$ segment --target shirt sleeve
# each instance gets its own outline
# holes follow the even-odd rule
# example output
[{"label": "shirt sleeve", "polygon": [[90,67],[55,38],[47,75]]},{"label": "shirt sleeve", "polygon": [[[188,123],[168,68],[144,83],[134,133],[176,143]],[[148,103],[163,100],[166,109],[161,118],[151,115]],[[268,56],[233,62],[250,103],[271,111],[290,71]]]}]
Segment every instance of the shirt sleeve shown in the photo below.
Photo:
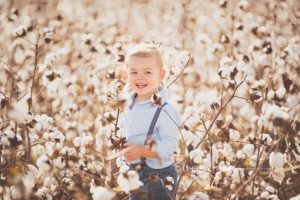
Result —
[{"label": "shirt sleeve", "polygon": [[179,115],[173,106],[169,104],[167,104],[167,105],[163,107],[159,116],[157,123],[158,127],[158,131],[159,137],[154,139],[156,143],[156,152],[158,155],[160,159],[164,159],[169,158],[172,156],[178,145],[179,141],[179,129],[178,127],[180,126],[181,120]]}]

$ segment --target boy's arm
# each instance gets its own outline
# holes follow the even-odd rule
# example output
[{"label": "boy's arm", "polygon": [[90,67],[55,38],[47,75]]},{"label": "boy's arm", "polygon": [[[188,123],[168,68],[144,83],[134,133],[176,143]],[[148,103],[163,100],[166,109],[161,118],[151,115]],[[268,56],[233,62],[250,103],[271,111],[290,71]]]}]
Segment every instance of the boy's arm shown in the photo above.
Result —
[{"label": "boy's arm", "polygon": [[132,161],[137,159],[141,157],[156,158],[158,158],[158,154],[154,151],[151,151],[150,146],[151,145],[139,145],[131,143],[125,143],[124,146],[128,147],[132,146],[133,148],[129,151],[124,154],[125,159],[128,161]]}]

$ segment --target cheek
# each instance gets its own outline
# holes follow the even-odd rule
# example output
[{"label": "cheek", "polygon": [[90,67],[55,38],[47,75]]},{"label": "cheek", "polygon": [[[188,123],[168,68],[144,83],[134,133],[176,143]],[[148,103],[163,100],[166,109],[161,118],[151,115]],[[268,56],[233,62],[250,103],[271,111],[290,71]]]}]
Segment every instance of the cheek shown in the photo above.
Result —
[{"label": "cheek", "polygon": [[134,85],[135,79],[133,78],[129,78],[128,81],[129,85],[132,86]]}]

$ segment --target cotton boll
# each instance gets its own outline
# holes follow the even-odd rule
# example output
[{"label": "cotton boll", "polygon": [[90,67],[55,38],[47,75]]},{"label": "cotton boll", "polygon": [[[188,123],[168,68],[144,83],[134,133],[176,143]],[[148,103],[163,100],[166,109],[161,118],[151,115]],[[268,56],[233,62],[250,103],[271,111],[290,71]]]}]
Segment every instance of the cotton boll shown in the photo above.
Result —
[{"label": "cotton boll", "polygon": [[55,136],[52,138],[57,142],[63,142],[65,140],[65,136],[60,132],[56,132]]},{"label": "cotton boll", "polygon": [[36,115],[34,118],[37,122],[34,127],[37,131],[41,131],[42,129],[46,130],[47,129],[51,126],[54,121],[53,122],[53,118],[45,114],[41,114],[43,115]]},{"label": "cotton boll", "polygon": [[211,151],[208,156],[209,160],[210,159],[212,155],[212,161],[215,162],[218,160],[219,156],[219,151],[216,146],[215,143],[212,147]]},{"label": "cotton boll", "polygon": [[44,86],[46,87],[50,86],[48,85],[53,83],[52,82],[56,81],[56,79],[61,77],[61,74],[58,72],[56,72],[52,70],[48,70],[45,72],[44,73],[42,77],[42,81]]},{"label": "cotton boll", "polygon": [[175,62],[175,66],[179,66],[181,68],[185,66],[185,64],[186,66],[190,58],[190,53],[187,51],[183,51],[176,57]]},{"label": "cotton boll", "polygon": [[15,186],[10,186],[11,197],[14,199],[21,199],[22,195],[22,194],[19,188]]},{"label": "cotton boll", "polygon": [[233,129],[229,129],[229,135],[231,140],[236,141],[240,139],[240,133],[237,131]]},{"label": "cotton boll", "polygon": [[247,156],[248,157],[252,156],[254,152],[254,145],[252,144],[246,144],[243,148],[243,154],[244,152]]},{"label": "cotton boll", "polygon": [[64,155],[68,154],[70,156],[75,156],[76,154],[76,150],[74,148],[66,147],[66,146],[61,149],[61,154]]},{"label": "cotton boll", "polygon": [[204,155],[203,151],[197,148],[197,149],[192,150],[189,155],[190,159],[194,161],[193,162],[198,164],[201,163]]},{"label": "cotton boll", "polygon": [[289,200],[300,200],[300,193],[299,195],[293,197]]},{"label": "cotton boll", "polygon": [[56,185],[57,184],[57,180],[52,176],[49,176],[45,177],[43,182],[43,186],[48,188],[53,185]]},{"label": "cotton boll", "polygon": [[[46,55],[45,59],[43,65],[44,63],[44,68],[52,66],[57,60],[58,56],[57,53],[48,53],[50,54]],[[40,69],[41,72],[43,69]]]},{"label": "cotton boll", "polygon": [[40,173],[42,174],[48,172],[51,168],[51,163],[48,157],[44,155],[43,155],[37,159],[36,164],[38,166],[39,172]]},{"label": "cotton boll", "polygon": [[33,176],[31,177],[33,177],[35,181],[39,178],[38,173],[38,169],[33,165],[28,164],[28,169],[27,173],[31,175]]},{"label": "cotton boll", "polygon": [[276,191],[276,189],[275,188],[271,186],[267,186],[266,189],[269,193],[275,193]]},{"label": "cotton boll", "polygon": [[52,156],[54,152],[55,148],[55,144],[51,142],[47,142],[45,145],[47,153],[49,156]]},{"label": "cotton boll", "polygon": [[241,182],[244,177],[244,170],[239,168],[235,168],[234,167],[232,176],[233,180],[233,183],[237,183],[237,184]]},{"label": "cotton boll", "polygon": [[262,134],[262,142],[263,140],[266,144],[270,145],[272,143],[272,139],[269,134]]},{"label": "cotton boll", "polygon": [[229,65],[232,61],[232,58],[227,56],[223,56],[220,61],[219,64],[219,66]]},{"label": "cotton boll", "polygon": [[25,52],[24,49],[19,46],[17,46],[15,51],[14,58],[15,62],[18,64],[22,64],[26,58]]},{"label": "cotton boll", "polygon": [[[271,194],[270,196],[269,194],[269,199],[272,200],[280,200],[277,194]],[[291,199],[290,198],[290,200],[291,200]]]},{"label": "cotton boll", "polygon": [[233,118],[234,117],[230,114],[228,114],[227,116],[226,114],[225,122],[226,124],[230,124],[232,122]]},{"label": "cotton boll", "polygon": [[260,197],[263,198],[267,199],[268,198],[270,194],[266,191],[262,192],[260,195]]},{"label": "cotton boll", "polygon": [[245,159],[246,158],[246,154],[241,150],[238,150],[236,154],[236,157],[239,159]]},{"label": "cotton boll", "polygon": [[21,37],[25,36],[27,31],[25,27],[22,25],[18,27],[13,30],[12,34],[16,37]]},{"label": "cotton boll", "polygon": [[119,170],[120,173],[125,173],[130,169],[128,165],[125,164],[121,166]]},{"label": "cotton boll", "polygon": [[[122,174],[121,172],[117,179],[117,182],[120,187],[124,192],[129,193],[130,190],[134,190],[139,188],[139,187],[143,185],[143,183],[139,180],[139,176],[136,171],[132,170],[130,170],[126,172],[125,171],[126,175],[125,177],[123,172]],[[124,170],[123,168],[122,170]]]},{"label": "cotton boll", "polygon": [[227,167],[223,169],[223,171],[227,177],[231,176],[233,172],[234,168],[233,166],[227,166]]},{"label": "cotton boll", "polygon": [[33,175],[31,174],[27,174],[23,176],[22,179],[24,185],[26,190],[26,193],[31,193],[32,189],[35,185],[35,179]]},{"label": "cotton boll", "polygon": [[253,186],[252,182],[250,185],[249,183],[246,187],[246,190],[247,192],[252,194],[256,196],[257,194],[258,196],[259,188],[256,186],[253,187]]},{"label": "cotton boll", "polygon": [[114,195],[115,197],[114,193],[103,187],[99,186],[95,188],[92,193],[92,199],[95,200],[109,200],[113,199]]},{"label": "cotton boll", "polygon": [[280,87],[280,88],[275,91],[277,92],[275,92],[277,97],[280,99],[284,98],[284,97],[286,93],[286,89],[284,87]]},{"label": "cotton boll", "polygon": [[198,192],[194,192],[190,197],[189,200],[209,200],[209,196],[205,193],[204,193],[197,191]]},{"label": "cotton boll", "polygon": [[65,158],[61,156],[55,159],[54,160],[54,166],[61,169],[65,167],[66,166],[65,159]]},{"label": "cotton boll", "polygon": [[83,137],[82,136],[81,141],[82,145],[86,146],[91,144],[94,140],[94,139],[91,135],[87,135]]},{"label": "cotton boll", "polygon": [[233,155],[233,150],[231,146],[231,144],[227,143],[225,143],[223,149],[221,149],[222,154],[227,158],[227,160],[231,161],[233,159],[234,153]]},{"label": "cotton boll", "polygon": [[50,200],[52,200],[53,199],[51,195],[49,193],[48,189],[45,187],[41,187],[43,188],[39,188],[36,193],[37,196],[43,199]]},{"label": "cotton boll", "polygon": [[165,178],[167,179],[166,180],[172,184],[174,184],[174,178],[170,176],[169,176]]},{"label": "cotton boll", "polygon": [[249,0],[240,0],[238,4],[238,7],[242,10],[247,10],[248,9],[250,5],[248,1]]},{"label": "cotton boll", "polygon": [[32,155],[30,156],[34,157],[38,157],[44,154],[46,154],[46,150],[44,146],[45,145],[35,145],[31,147],[31,151]]},{"label": "cotton boll", "polygon": [[28,121],[32,118],[30,114],[28,112],[28,105],[26,101],[22,100],[17,102],[12,102],[12,109],[8,111],[8,116],[10,119],[15,121],[18,122],[24,123]]},{"label": "cotton boll", "polygon": [[257,155],[252,155],[249,160],[249,163],[251,167],[255,167],[257,163]]},{"label": "cotton boll", "polygon": [[285,173],[283,168],[274,168],[271,173],[272,178],[273,176],[274,181],[275,181],[281,184],[285,176]]},{"label": "cotton boll", "polygon": [[216,173],[213,181],[215,182],[213,183],[219,184],[223,177],[223,173],[221,171],[217,171],[217,173]]},{"label": "cotton boll", "polygon": [[81,141],[80,137],[75,137],[77,138],[74,138],[73,142],[75,147],[79,147],[81,145]]},{"label": "cotton boll", "polygon": [[270,154],[269,163],[272,168],[282,168],[284,164],[284,154],[283,154],[279,152],[273,152]]}]

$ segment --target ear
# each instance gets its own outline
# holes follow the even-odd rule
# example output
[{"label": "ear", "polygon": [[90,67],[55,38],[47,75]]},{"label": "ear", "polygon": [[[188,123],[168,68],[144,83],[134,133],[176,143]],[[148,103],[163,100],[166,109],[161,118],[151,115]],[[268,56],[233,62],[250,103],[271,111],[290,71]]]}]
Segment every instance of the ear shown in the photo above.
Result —
[{"label": "ear", "polygon": [[160,71],[160,79],[159,77],[160,81],[162,81],[164,77],[166,72],[164,71],[166,70],[162,69]]}]

